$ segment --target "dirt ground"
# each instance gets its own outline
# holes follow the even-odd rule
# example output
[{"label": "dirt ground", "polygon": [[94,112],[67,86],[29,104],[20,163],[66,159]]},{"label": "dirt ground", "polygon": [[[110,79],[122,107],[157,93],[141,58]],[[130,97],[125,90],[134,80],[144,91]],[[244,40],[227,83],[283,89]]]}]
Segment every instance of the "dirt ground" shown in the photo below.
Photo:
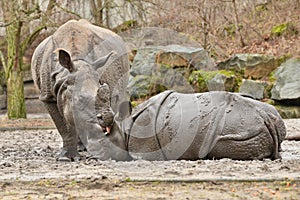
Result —
[{"label": "dirt ground", "polygon": [[[268,199],[300,199],[300,141],[285,140],[282,145],[282,160],[244,161],[234,161],[229,159],[189,161],[158,161],[154,162],[138,160],[129,162],[99,161],[84,159],[79,162],[65,163],[55,161],[61,147],[61,139],[49,118],[38,118],[32,117],[26,120],[17,120],[9,121],[4,118],[0,119],[0,199]],[[300,119],[290,119],[285,121],[290,136],[300,134]]]}]

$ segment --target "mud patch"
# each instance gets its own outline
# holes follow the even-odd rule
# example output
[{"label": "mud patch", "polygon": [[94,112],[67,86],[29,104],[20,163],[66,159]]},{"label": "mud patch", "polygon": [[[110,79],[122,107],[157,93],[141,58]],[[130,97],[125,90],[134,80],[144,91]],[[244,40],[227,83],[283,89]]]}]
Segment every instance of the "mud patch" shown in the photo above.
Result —
[{"label": "mud patch", "polygon": [[[109,199],[127,199],[135,197],[155,199],[179,199],[212,197],[225,199],[256,198],[280,198],[297,199],[300,194],[300,141],[284,141],[282,145],[282,160],[244,161],[236,161],[228,159],[214,160],[182,161],[145,161],[141,160],[129,162],[103,161],[90,160],[84,159],[80,162],[66,163],[55,161],[61,147],[61,139],[56,129],[22,130],[10,130],[0,131],[0,199],[23,199],[29,198],[36,199],[51,198],[66,199],[74,197],[90,199],[100,196]],[[286,121],[289,134],[299,134],[300,120]]]},{"label": "mud patch", "polygon": [[199,182],[195,183],[185,182],[132,182],[95,179],[77,180],[62,180],[53,179],[49,180],[42,180],[34,182],[20,182],[20,181],[0,183],[1,188],[0,195],[3,199],[123,199],[157,199],[161,200],[168,199],[254,199],[298,199],[300,192],[299,182],[292,181],[260,182]]}]

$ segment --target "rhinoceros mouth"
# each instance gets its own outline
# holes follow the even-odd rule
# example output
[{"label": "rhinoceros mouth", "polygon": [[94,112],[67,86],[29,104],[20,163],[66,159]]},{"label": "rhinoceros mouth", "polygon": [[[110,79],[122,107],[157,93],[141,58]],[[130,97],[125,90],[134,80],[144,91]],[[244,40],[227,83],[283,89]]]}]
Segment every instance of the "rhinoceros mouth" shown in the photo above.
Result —
[{"label": "rhinoceros mouth", "polygon": [[111,131],[112,127],[113,126],[102,126],[100,125],[105,135],[109,135]]},{"label": "rhinoceros mouth", "polygon": [[112,127],[114,123],[114,119],[110,122],[108,123],[104,121],[101,115],[97,115],[98,123],[102,129],[102,131],[103,131],[105,135],[109,135],[111,131]]}]

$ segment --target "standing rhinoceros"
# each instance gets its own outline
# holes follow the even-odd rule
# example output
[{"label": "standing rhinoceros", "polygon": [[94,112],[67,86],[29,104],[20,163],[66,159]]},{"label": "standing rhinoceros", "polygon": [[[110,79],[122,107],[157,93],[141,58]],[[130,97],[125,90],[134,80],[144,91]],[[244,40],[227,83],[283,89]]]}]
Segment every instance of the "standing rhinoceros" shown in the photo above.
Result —
[{"label": "standing rhinoceros", "polygon": [[[118,108],[120,103],[127,100],[126,90],[128,78],[129,63],[125,44],[119,36],[108,30],[95,26],[84,20],[76,21],[72,20],[59,27],[55,33],[44,40],[35,50],[32,60],[32,75],[35,83],[40,91],[40,100],[43,101],[46,108],[50,114],[63,140],[63,149],[58,159],[70,161],[80,159],[77,149],[78,135],[84,144],[98,134],[99,130],[108,128],[113,121],[114,113]],[[105,105],[98,104],[102,98],[111,100]],[[101,85],[103,82],[107,83],[109,90],[105,90],[106,86]]]},{"label": "standing rhinoceros", "polygon": [[284,122],[274,107],[269,105],[238,94],[223,92],[214,92],[190,94],[183,94],[172,91],[166,91],[151,98],[147,101],[139,105],[134,113],[128,115],[125,102],[120,108],[124,110],[116,114],[114,124],[110,133],[105,135],[99,132],[98,149],[96,154],[96,158],[103,159],[127,160],[134,159],[159,160],[187,159],[191,160],[207,158],[227,158],[244,160],[269,158],[274,159],[280,158],[280,145],[286,134]]}]

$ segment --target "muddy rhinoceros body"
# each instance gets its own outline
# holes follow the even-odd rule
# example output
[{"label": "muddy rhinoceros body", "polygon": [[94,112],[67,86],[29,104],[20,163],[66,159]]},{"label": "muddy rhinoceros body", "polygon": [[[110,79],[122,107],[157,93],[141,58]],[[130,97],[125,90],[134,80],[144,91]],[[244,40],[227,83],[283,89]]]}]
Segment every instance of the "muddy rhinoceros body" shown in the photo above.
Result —
[{"label": "muddy rhinoceros body", "polygon": [[99,140],[98,159],[110,159],[123,160],[126,154],[128,159],[165,160],[183,159],[192,160],[208,158],[227,158],[244,160],[269,158],[274,159],[280,158],[280,145],[286,134],[285,124],[274,107],[269,105],[238,94],[223,92],[214,92],[190,94],[183,94],[170,91],[166,91],[149,99],[149,100],[139,105],[136,111],[128,117],[123,120],[118,120],[118,116],[111,133]]},{"label": "muddy rhinoceros body", "polygon": [[[40,100],[43,101],[63,139],[63,150],[60,156],[61,160],[71,160],[78,159],[79,155],[77,151],[77,136],[79,131],[80,135],[91,136],[99,132],[99,119],[106,127],[113,121],[114,111],[118,109],[120,103],[127,100],[126,90],[128,78],[128,73],[129,67],[127,53],[125,44],[119,36],[108,30],[95,26],[84,20],[76,21],[72,20],[59,27],[55,33],[44,40],[35,50],[32,60],[32,75],[35,83],[40,91]],[[104,106],[97,104],[98,99],[104,97],[102,83],[106,82],[110,86],[108,91],[110,102],[106,102]],[[102,112],[102,116],[99,117],[98,112]]]}]

